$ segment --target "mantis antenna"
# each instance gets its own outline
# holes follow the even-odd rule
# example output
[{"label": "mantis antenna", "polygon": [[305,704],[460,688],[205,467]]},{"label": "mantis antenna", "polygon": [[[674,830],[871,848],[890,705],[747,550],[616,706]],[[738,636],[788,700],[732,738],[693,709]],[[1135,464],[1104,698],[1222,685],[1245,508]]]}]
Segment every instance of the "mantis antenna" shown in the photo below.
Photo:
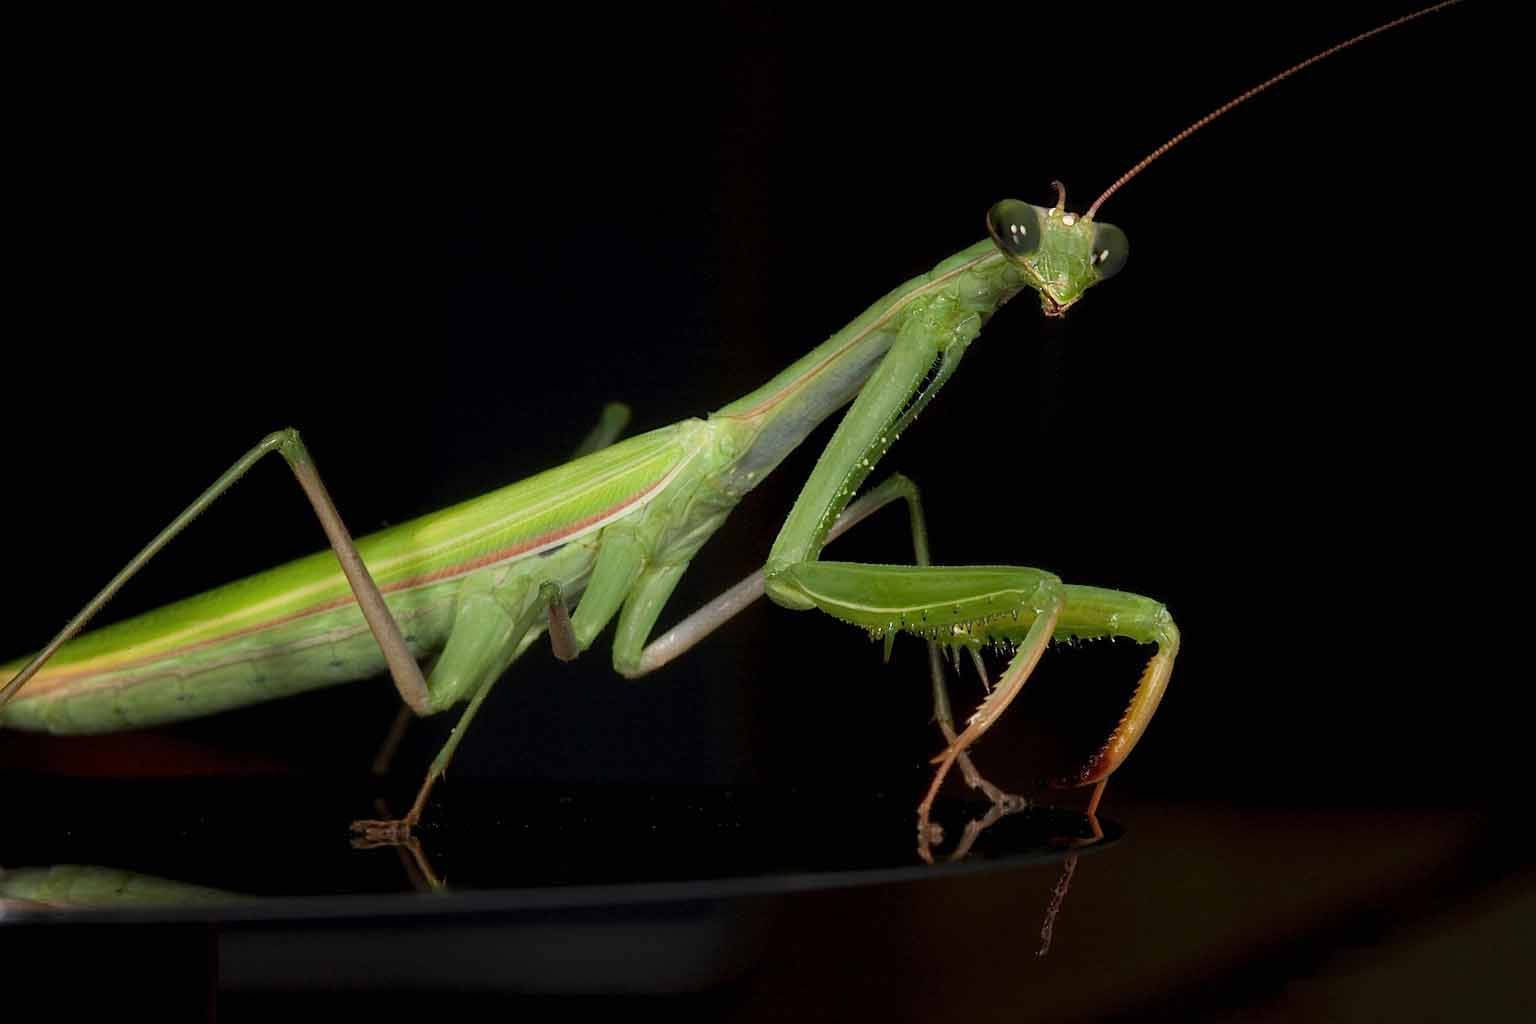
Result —
[{"label": "mantis antenna", "polygon": [[1086,211],[1083,218],[1091,220],[1105,200],[1157,159],[1197,131],[1241,104],[1307,67],[1377,35],[1457,3],[1459,0],[1442,1],[1389,21],[1325,49],[1279,73],[1233,98],[1191,124],[1162,144],[1133,166],[1102,193]]}]

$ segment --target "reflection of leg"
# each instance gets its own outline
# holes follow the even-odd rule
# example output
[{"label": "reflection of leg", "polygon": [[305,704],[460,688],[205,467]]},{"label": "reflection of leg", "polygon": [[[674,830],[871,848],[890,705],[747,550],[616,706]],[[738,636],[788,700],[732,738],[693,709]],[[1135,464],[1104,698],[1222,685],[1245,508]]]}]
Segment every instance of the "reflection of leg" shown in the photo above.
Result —
[{"label": "reflection of leg", "polygon": [[1053,889],[1051,898],[1040,931],[1041,944],[1036,955],[1042,957],[1048,954],[1053,939],[1054,925],[1065,900],[1077,862],[1076,851],[1068,854],[1064,861],[1061,873]]},{"label": "reflection of leg", "polygon": [[1108,780],[1101,779],[1093,790],[1085,814],[1090,826],[1090,835],[1086,838],[1074,838],[1070,840],[1073,849],[1064,860],[1061,873],[1053,889],[1051,898],[1040,930],[1041,944],[1036,956],[1044,956],[1048,954],[1052,941],[1055,922],[1064,903],[1077,863],[1077,849],[1094,845],[1103,839],[1102,827],[1096,815],[1096,811]]},{"label": "reflection of leg", "polygon": [[[444,887],[442,880],[436,873],[416,837],[412,835],[395,844],[382,844],[370,842],[364,839],[354,838],[353,843],[354,848],[367,849],[380,845],[392,845],[396,849],[403,870],[413,889],[418,892],[440,892]],[[383,798],[375,800],[375,808],[383,820],[393,814]]]}]

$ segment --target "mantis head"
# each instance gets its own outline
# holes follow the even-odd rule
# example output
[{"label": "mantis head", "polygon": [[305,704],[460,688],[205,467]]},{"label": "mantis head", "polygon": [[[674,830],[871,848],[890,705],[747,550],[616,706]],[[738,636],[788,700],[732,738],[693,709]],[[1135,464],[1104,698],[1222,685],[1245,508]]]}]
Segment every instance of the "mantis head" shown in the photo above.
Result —
[{"label": "mantis head", "polygon": [[1023,270],[1031,286],[1040,293],[1044,315],[1058,318],[1079,299],[1087,288],[1118,273],[1128,257],[1128,240],[1124,232],[1110,224],[1096,223],[1088,216],[1066,212],[1062,201],[1053,208],[1045,208],[1010,199],[995,204],[986,216],[989,233],[1005,257]]}]

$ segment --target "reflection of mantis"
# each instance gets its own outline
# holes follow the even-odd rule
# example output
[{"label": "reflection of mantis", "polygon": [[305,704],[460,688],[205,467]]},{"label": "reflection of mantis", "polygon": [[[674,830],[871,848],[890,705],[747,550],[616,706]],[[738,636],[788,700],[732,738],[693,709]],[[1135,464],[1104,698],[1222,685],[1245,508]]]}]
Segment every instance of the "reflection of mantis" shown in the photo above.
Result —
[{"label": "reflection of mantis", "polygon": [[221,904],[251,898],[221,890],[114,868],[91,865],[54,865],[47,867],[0,870],[0,905],[10,903],[19,909],[79,909],[121,907],[188,906]]},{"label": "reflection of mantis", "polygon": [[[491,683],[546,628],[564,658],[583,650],[616,614],[615,665],[628,676],[648,673],[696,643],[763,590],[781,605],[821,609],[887,636],[901,628],[960,647],[999,642],[1017,647],[997,686],[965,728],[956,730],[936,667],[934,704],[949,745],[919,810],[921,842],[931,841],[926,819],[935,792],[954,763],[998,802],[1006,798],[976,776],[966,753],[1017,694],[1051,637],[1121,635],[1158,646],[1123,721],[1074,782],[1100,782],[1123,761],[1153,715],[1177,650],[1177,631],[1159,604],[1129,595],[1068,585],[1033,569],[929,567],[921,514],[913,485],[894,477],[850,505],[849,500],[893,439],[948,377],[988,316],[1018,291],[1033,287],[1049,315],[1058,315],[1124,260],[1123,235],[1087,216],[1072,216],[1060,201],[1054,209],[999,203],[989,220],[996,242],[973,246],[885,298],[847,328],[757,391],[711,416],[633,438],[483,498],[367,539],[353,549],[295,434],[278,434],[250,453],[193,508],[199,510],[265,451],[281,450],[314,500],[347,575],[336,574],[330,556],[316,556],[71,643],[3,713],[6,725],[88,732],[191,716],[371,674],[387,662],[406,703],[423,714],[467,700],[468,710],[429,773],[414,806],[400,823],[369,823],[366,833],[386,839],[409,830]],[[854,404],[800,494],[762,572],[648,645],[663,605],[691,558],[734,505],[820,421],[852,398]],[[823,544],[881,506],[901,498],[909,506],[918,566],[866,566],[818,561]],[[443,653],[426,680],[414,659],[439,648]],[[27,680],[24,670],[5,689],[9,697]]]},{"label": "reflection of mantis", "polygon": [[[197,906],[293,899],[280,893],[254,894],[235,881],[227,888],[192,883],[104,865],[56,864],[0,869],[0,908],[56,910]],[[966,859],[985,832],[1009,817],[1019,827],[982,854],[983,858],[1035,862],[1076,859],[1077,853],[1105,842],[1105,833],[1097,817],[1050,809],[992,805],[983,816],[968,823],[958,844],[944,859],[949,863]],[[854,886],[887,879],[885,865],[871,871],[835,869],[806,871],[804,863],[787,872],[753,870],[698,879],[715,893],[761,894],[766,878],[770,888],[791,891],[828,884]],[[393,845],[405,882],[400,891],[427,893],[517,892],[519,886],[471,884],[462,888],[448,885],[433,865],[433,855],[417,836],[409,834]],[[614,884],[649,900],[661,893],[676,897],[676,882],[662,877],[654,890],[649,882],[605,879],[564,883],[567,895],[589,887],[587,894],[573,898],[572,905],[587,905],[593,891],[602,891],[612,901]],[[473,842],[486,863],[509,864],[517,859],[513,848],[519,837],[497,841],[494,833],[478,833]],[[218,850],[198,860],[217,869],[230,860]],[[694,856],[693,840],[686,838],[673,849],[685,858]],[[569,838],[570,849],[585,845],[589,839],[576,834]],[[763,827],[773,831],[777,818],[764,816]],[[374,805],[381,815],[391,813],[383,800]],[[316,898],[313,886],[305,886],[305,901]],[[829,845],[836,848],[842,839],[832,838]]]}]

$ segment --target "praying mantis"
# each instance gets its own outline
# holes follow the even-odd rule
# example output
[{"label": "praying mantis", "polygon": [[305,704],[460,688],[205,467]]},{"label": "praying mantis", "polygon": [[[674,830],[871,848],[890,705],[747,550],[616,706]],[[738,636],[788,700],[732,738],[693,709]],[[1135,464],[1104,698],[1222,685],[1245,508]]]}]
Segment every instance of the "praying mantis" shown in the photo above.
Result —
[{"label": "praying mantis", "polygon": [[[1061,620],[1074,606],[1073,596],[1078,596],[1078,609],[1090,609],[1095,598],[1101,596],[1099,591],[1057,590],[1071,585],[1057,583],[1050,574],[1035,575],[1026,570],[1017,570],[1004,587],[1008,592],[993,609],[973,607],[970,602],[990,596],[999,598],[993,590],[997,582],[946,570],[924,571],[908,567],[892,572],[819,562],[816,557],[826,530],[832,526],[831,516],[842,510],[840,503],[852,497],[854,477],[863,478],[863,470],[875,468],[863,464],[877,462],[888,441],[905,428],[904,418],[911,393],[910,386],[907,393],[889,392],[888,405],[878,410],[879,429],[866,428],[862,434],[848,433],[833,441],[827,451],[837,454],[823,457],[823,463],[832,468],[813,474],[806,493],[816,492],[817,497],[804,499],[791,514],[783,536],[784,543],[770,554],[769,561],[772,593],[780,602],[795,606],[821,603],[822,609],[847,618],[857,618],[854,597],[846,590],[856,582],[853,589],[863,592],[866,586],[877,589],[895,587],[898,591],[910,581],[923,581],[915,593],[901,593],[892,599],[902,610],[929,606],[931,626],[920,624],[917,630],[925,636],[930,629],[950,629],[949,638],[967,646],[976,641],[997,639],[1022,643],[1023,655],[1015,655],[1013,663],[972,725],[980,724],[977,732],[985,730],[1011,699],[1017,695],[1045,641]],[[1155,601],[1145,605],[1127,598],[1124,606],[1100,608],[1094,621],[1082,623],[1084,633],[1091,635],[1097,630],[1110,631],[1108,624],[1112,616],[1121,615],[1115,622],[1116,629],[1124,622],[1133,638],[1162,644],[1154,668],[1147,676],[1138,698],[1143,707],[1128,720],[1136,730],[1132,737],[1121,734],[1111,740],[1111,745],[1120,744],[1118,751],[1101,759],[1097,767],[1080,776],[1079,781],[1096,781],[1116,766],[1138,737],[1167,682],[1178,641],[1170,619],[1161,618],[1165,613]],[[587,575],[577,574],[559,581],[541,580],[530,591],[527,580],[517,584],[521,587],[515,600],[498,598],[496,587],[481,595],[480,603],[489,621],[497,621],[497,615],[512,614],[512,620],[504,625],[504,631],[519,633],[515,643],[518,652],[526,648],[529,637],[543,629],[544,625],[526,618],[537,594],[547,622],[550,607],[558,608],[562,602],[575,605],[574,612],[579,619],[576,633],[582,644],[590,644],[596,629],[607,619],[598,612],[614,602],[606,599],[602,605],[588,604],[581,587],[590,587]],[[962,251],[969,254],[964,258],[978,262],[963,268],[964,260],[940,272],[941,276],[955,270],[956,277],[943,280],[944,287],[961,281],[965,286],[983,290],[993,288],[986,301],[995,303],[997,295],[1010,288],[1016,291],[1029,287],[1028,282],[1021,279],[1001,284],[988,284],[965,277],[969,274],[985,275],[996,272],[1006,272],[1023,264],[1011,261],[1005,251],[1009,240],[1018,237],[1011,233],[1016,225],[1014,221],[1003,221],[1000,216],[993,218],[994,233],[1002,243],[1002,248],[990,241]],[[756,452],[759,458],[758,468],[740,470],[765,475],[786,453],[761,441],[763,431],[768,430],[768,421],[764,419],[754,435],[738,438],[711,437],[699,445],[733,448],[733,458]],[[942,762],[919,813],[919,842],[925,844],[935,835],[928,820],[928,809],[933,795],[951,764],[958,762],[976,735],[969,735],[950,742],[946,750],[946,760]],[[1083,229],[1089,222],[1075,217],[1072,226],[1064,223],[1069,211],[1065,204],[1030,207],[1043,225],[1076,228],[1082,236],[1081,242],[1071,243],[1091,259],[1096,251],[1109,252],[1109,246],[1093,249],[1093,236]],[[909,378],[915,376],[918,384],[936,364],[943,380],[953,368],[953,363],[945,361],[938,352],[929,352],[926,364],[919,356],[928,350],[914,348],[909,358],[914,361],[906,368]],[[717,523],[707,517],[694,525],[700,535],[696,537],[689,530],[681,530],[687,540],[646,538],[638,544],[640,548],[665,542],[680,545],[672,554],[680,553],[690,559],[695,551],[687,549],[696,538],[701,545]],[[592,456],[599,461],[591,465],[609,466],[602,471],[621,475],[637,465],[604,463],[606,459],[643,453],[631,440],[610,451]],[[466,692],[458,696],[467,698],[471,691],[482,695],[488,691],[489,682],[501,676],[500,670],[493,671],[495,658],[482,662],[470,659],[483,677],[473,685],[466,684]],[[685,474],[692,458],[669,449],[662,453],[650,453],[657,467],[665,466],[667,473]],[[968,345],[975,336],[972,329],[981,327],[979,320],[973,324],[945,321],[943,325],[928,324],[924,331],[913,331],[929,338],[958,330],[969,335],[964,342]],[[725,505],[733,504],[750,486],[731,475],[735,469],[712,468],[710,480],[731,480]],[[407,829],[419,818],[426,792],[424,788],[417,805],[403,825],[376,824],[367,826],[373,833],[387,837],[394,834],[397,829]],[[728,420],[735,414],[766,416],[767,412],[757,413],[769,399],[760,398],[756,406],[743,400],[720,407]],[[1059,308],[1074,303],[1090,284],[1086,276],[1067,290],[1050,299]],[[599,485],[599,478],[584,473],[559,479],[561,492]],[[636,583],[622,572],[614,575],[601,575],[602,582],[611,582],[618,597],[640,592],[629,589]],[[656,578],[643,593],[648,600],[640,603],[659,606],[666,586],[677,580]],[[833,398],[845,399],[848,385],[842,383],[837,390],[825,393],[816,407],[819,416],[831,415],[831,410],[822,408],[832,404]],[[872,222],[880,228],[871,232],[882,237],[900,234],[899,220],[894,225],[877,216]],[[899,500],[906,497],[905,485],[898,483],[883,492],[877,492],[876,505],[882,500]],[[894,618],[888,614],[882,621],[860,620],[858,624],[882,632],[907,612],[899,611]],[[641,615],[640,619],[629,624],[631,633],[657,623],[643,621],[650,614]],[[564,582],[559,594],[541,593],[545,582]],[[884,359],[895,347],[895,342],[882,339],[878,357]],[[1009,630],[1016,614],[1025,630],[1016,636]],[[938,604],[963,609],[945,616],[939,613]],[[639,562],[649,565],[655,551],[641,551]],[[861,365],[859,373],[867,372],[876,355],[870,354]],[[14,697],[18,709],[24,704],[27,690],[23,689]],[[876,320],[891,308],[878,306],[871,310]],[[1027,210],[1010,207],[1018,217],[1028,218]],[[816,392],[797,391],[792,393],[796,401],[803,395],[820,394]],[[948,300],[962,302],[969,301],[962,295],[946,296]],[[6,711],[8,724],[15,721],[16,711]],[[628,566],[626,572],[633,573],[632,556],[621,568]],[[936,388],[930,386],[921,393],[930,398]],[[905,316],[910,300],[903,300],[904,304],[899,312]],[[586,553],[596,558],[603,558],[602,551]],[[323,455],[319,461],[321,469],[328,471]],[[583,607],[592,607],[592,613],[583,617]],[[583,518],[596,513],[583,507]],[[775,408],[791,399],[777,398]],[[570,538],[565,545],[569,547],[581,538]],[[588,566],[580,571],[589,574],[595,570]],[[605,609],[611,614],[617,614],[617,607]],[[350,652],[343,661],[354,662]],[[1102,597],[1106,601],[1117,601],[1121,598]],[[605,526],[617,526],[616,521],[601,524]],[[872,478],[877,481],[883,478],[883,468],[880,475]],[[892,554],[889,561],[902,561]],[[654,663],[646,663],[639,667],[650,668]],[[980,309],[965,312],[980,315]],[[696,494],[683,503],[697,500]],[[514,606],[515,611],[509,613],[507,605]],[[337,595],[325,600],[342,600]],[[664,619],[659,629],[668,628]],[[791,393],[779,391],[774,395],[787,395]],[[1146,622],[1132,622],[1142,616]],[[664,441],[670,445],[675,439],[669,438]],[[934,597],[942,590],[942,599]],[[44,698],[38,695],[33,701],[40,701]],[[471,635],[466,632],[464,643]],[[358,653],[357,658],[369,657]],[[456,635],[450,630],[446,636]]]}]

